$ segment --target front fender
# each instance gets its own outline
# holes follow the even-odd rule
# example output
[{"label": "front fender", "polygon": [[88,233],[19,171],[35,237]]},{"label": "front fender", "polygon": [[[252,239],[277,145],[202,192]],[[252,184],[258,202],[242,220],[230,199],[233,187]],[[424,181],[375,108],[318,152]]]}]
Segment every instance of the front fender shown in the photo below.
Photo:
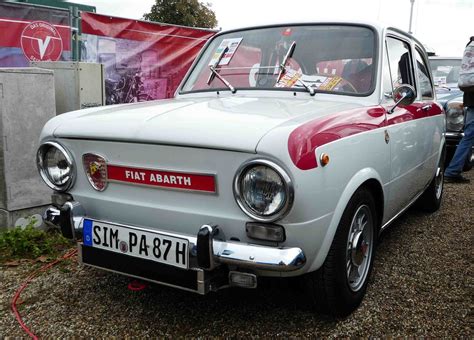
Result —
[{"label": "front fender", "polygon": [[[324,239],[319,250],[310,266],[309,271],[313,271],[319,269],[324,262],[331,246],[337,229],[345,209],[349,201],[353,195],[363,184],[369,180],[376,180],[379,184],[383,183],[381,177],[375,169],[371,168],[364,168],[357,172],[350,180],[345,187],[340,197],[333,214],[331,221],[324,237]],[[383,186],[381,184],[382,189],[383,191]],[[386,196],[384,193],[384,199]]]}]

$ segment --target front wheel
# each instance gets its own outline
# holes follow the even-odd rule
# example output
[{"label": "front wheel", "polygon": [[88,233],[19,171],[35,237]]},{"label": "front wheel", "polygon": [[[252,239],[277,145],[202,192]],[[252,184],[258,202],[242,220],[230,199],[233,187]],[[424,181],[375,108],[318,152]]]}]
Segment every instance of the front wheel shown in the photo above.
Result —
[{"label": "front wheel", "polygon": [[353,195],[346,208],[341,219],[332,244],[323,266],[315,272],[308,274],[305,278],[308,292],[317,308],[324,313],[328,313],[336,317],[345,317],[355,310],[360,304],[365,294],[369,277],[372,269],[377,237],[377,219],[374,198],[368,189],[362,187]]}]

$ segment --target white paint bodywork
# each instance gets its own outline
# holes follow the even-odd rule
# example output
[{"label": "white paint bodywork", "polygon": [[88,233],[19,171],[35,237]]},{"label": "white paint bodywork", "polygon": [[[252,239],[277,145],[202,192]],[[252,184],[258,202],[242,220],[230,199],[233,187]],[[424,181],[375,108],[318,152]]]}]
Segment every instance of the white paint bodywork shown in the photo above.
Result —
[{"label": "white paint bodywork", "polygon": [[[237,239],[241,242],[290,247],[300,247],[306,255],[307,263],[301,270],[285,273],[260,271],[259,275],[297,275],[317,269],[323,264],[343,212],[354,192],[368,180],[375,180],[383,189],[383,208],[382,225],[389,221],[421,192],[434,177],[443,146],[444,114],[376,129],[337,140],[315,149],[317,155],[325,153],[331,156],[329,166],[300,171],[293,163],[288,152],[288,137],[295,128],[318,117],[328,116],[342,111],[378,105],[389,107],[383,100],[380,76],[383,63],[378,62],[377,88],[367,97],[319,94],[313,97],[304,92],[240,91],[235,94],[224,91],[179,95],[171,100],[88,109],[61,115],[48,122],[41,135],[42,142],[55,139],[70,151],[77,165],[77,180],[70,193],[84,208],[90,218],[172,232],[183,235],[196,235],[201,225],[218,224],[224,239]],[[285,227],[287,240],[282,244],[252,240],[245,235],[245,223],[252,220],[237,206],[233,195],[232,184],[236,171],[245,161],[262,158],[274,161],[287,171],[294,183],[295,199],[291,211],[277,223]],[[81,156],[87,152],[101,154],[111,163],[135,167],[215,174],[217,179],[217,195],[159,189],[111,182],[104,192],[95,191],[88,182],[82,167]],[[385,48],[382,43],[377,53],[379,60],[383,60]],[[382,42],[387,30],[378,28],[379,40]],[[391,138],[389,143],[384,142],[386,130]]]}]

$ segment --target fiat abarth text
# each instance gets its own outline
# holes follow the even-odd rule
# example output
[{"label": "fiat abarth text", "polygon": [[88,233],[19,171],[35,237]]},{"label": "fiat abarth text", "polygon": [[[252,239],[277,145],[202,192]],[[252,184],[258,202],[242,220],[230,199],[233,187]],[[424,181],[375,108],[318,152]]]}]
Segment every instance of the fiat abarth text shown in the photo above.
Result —
[{"label": "fiat abarth text", "polygon": [[231,286],[255,288],[260,277],[300,277],[314,306],[335,316],[348,315],[359,306],[366,291],[373,264],[378,236],[393,220],[414,203],[428,212],[437,210],[442,200],[445,120],[442,108],[436,103],[431,72],[423,45],[410,35],[393,28],[364,23],[321,22],[258,27],[222,32],[213,37],[201,52],[172,99],[86,109],[61,115],[50,120],[43,129],[37,159],[40,176],[53,190],[52,203],[43,216],[49,224],[60,227],[64,236],[77,240],[80,262],[86,265],[202,294]]}]

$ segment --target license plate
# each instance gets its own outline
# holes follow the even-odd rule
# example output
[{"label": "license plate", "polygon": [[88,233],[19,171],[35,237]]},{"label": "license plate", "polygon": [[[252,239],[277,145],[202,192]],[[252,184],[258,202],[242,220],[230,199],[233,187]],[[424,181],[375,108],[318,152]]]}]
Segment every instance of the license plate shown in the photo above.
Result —
[{"label": "license plate", "polygon": [[189,240],[175,237],[164,234],[146,231],[112,224],[88,219],[84,219],[83,224],[83,245],[93,247],[150,260],[173,266],[187,269],[189,257]]}]

